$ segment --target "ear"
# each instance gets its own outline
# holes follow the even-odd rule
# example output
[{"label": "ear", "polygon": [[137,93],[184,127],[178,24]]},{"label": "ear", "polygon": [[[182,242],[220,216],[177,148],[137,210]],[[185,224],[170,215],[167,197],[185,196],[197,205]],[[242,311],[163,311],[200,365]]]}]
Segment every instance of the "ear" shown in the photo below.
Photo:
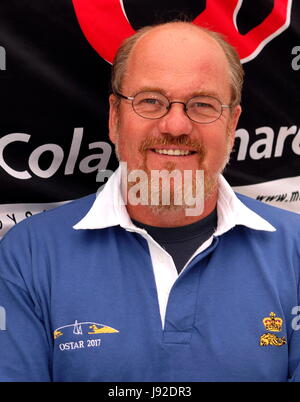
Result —
[{"label": "ear", "polygon": [[115,144],[116,142],[117,135],[118,119],[117,100],[116,96],[112,93],[109,97],[109,106],[110,104],[109,113],[109,122],[108,120],[109,126],[109,137],[112,143]]},{"label": "ear", "polygon": [[240,105],[236,105],[231,113],[231,115],[228,127],[228,134],[230,138],[231,146],[233,146],[235,138],[235,134],[236,128],[239,120],[240,114],[241,116],[242,109]]}]

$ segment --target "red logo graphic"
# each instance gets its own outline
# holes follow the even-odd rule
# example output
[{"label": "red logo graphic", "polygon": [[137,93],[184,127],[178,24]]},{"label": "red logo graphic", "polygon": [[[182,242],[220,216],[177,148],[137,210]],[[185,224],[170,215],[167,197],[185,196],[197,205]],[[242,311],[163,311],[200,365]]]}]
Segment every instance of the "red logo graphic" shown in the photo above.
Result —
[{"label": "red logo graphic", "polygon": [[[244,35],[240,34],[236,25],[236,19],[238,12],[244,0],[228,0],[224,2],[217,0],[206,0],[206,9],[192,22],[198,25],[204,26],[223,34],[228,40],[237,50],[243,63],[254,59],[258,55],[265,45],[289,27],[290,20],[292,0],[274,0],[274,6],[272,11],[263,22]],[[122,0],[72,0],[80,26],[91,46],[108,62],[112,62],[115,53],[118,47],[123,40],[135,32],[128,20],[125,13]]]}]

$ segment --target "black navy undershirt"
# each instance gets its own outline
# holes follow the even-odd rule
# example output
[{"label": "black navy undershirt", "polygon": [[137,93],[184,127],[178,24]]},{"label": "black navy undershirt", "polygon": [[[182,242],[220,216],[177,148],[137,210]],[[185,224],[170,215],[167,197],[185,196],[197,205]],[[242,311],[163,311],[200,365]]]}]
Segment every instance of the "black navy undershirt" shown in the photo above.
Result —
[{"label": "black navy undershirt", "polygon": [[185,264],[200,245],[204,243],[214,232],[217,226],[217,211],[216,209],[206,217],[194,223],[188,225],[176,227],[159,227],[147,225],[134,220],[131,221],[138,227],[146,230],[148,234],[168,252],[173,258],[178,273],[180,273]]}]

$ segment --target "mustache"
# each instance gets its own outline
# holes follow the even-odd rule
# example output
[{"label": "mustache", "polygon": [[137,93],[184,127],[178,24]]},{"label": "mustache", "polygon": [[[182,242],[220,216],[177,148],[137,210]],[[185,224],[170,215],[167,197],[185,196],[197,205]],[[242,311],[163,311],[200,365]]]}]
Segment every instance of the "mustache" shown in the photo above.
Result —
[{"label": "mustache", "polygon": [[200,141],[190,139],[189,135],[183,134],[179,136],[175,137],[169,134],[165,134],[164,136],[159,138],[148,137],[140,144],[139,151],[143,153],[150,148],[154,148],[156,146],[172,145],[175,146],[185,146],[198,153],[204,157],[205,151],[204,147]]}]

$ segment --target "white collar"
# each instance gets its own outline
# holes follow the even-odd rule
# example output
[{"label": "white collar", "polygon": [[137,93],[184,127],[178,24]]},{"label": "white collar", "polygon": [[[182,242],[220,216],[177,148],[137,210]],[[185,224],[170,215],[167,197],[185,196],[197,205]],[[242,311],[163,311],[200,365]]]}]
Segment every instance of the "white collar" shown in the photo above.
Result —
[{"label": "white collar", "polygon": [[[121,170],[119,167],[109,179],[101,192],[97,196],[92,206],[85,216],[72,228],[77,229],[100,229],[119,225],[129,231],[145,234],[144,230],[136,227],[132,222],[129,216],[121,194],[120,186],[121,180]],[[230,186],[223,176],[220,175],[219,182],[219,190],[217,207],[218,215],[218,224],[214,236],[219,236],[228,231],[237,225],[243,225],[256,230],[277,231],[271,224],[249,208],[239,200]]]}]

